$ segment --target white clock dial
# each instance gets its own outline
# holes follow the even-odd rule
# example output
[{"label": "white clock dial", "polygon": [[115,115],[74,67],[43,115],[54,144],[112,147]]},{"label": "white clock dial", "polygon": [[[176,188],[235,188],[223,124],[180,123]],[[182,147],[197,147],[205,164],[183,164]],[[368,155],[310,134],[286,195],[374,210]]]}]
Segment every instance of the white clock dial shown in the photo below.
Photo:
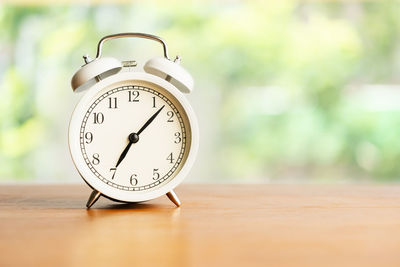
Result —
[{"label": "white clock dial", "polygon": [[80,151],[86,165],[95,176],[104,183],[116,189],[126,191],[148,192],[166,184],[174,178],[185,163],[190,149],[191,139],[191,130],[187,115],[179,102],[173,95],[159,87],[148,85],[126,85],[117,86],[100,91],[91,101],[87,108],[80,126]]}]

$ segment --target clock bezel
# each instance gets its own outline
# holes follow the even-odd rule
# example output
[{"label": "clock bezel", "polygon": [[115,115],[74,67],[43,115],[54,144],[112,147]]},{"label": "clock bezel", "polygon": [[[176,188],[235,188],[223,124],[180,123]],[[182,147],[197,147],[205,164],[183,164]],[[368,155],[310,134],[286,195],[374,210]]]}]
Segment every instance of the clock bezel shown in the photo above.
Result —
[{"label": "clock bezel", "polygon": [[[69,126],[69,147],[71,156],[74,164],[82,178],[89,186],[98,191],[106,197],[120,201],[127,202],[138,202],[153,199],[163,195],[171,191],[182,182],[189,172],[195,160],[198,148],[199,138],[197,119],[191,106],[188,101],[180,91],[174,86],[165,80],[153,75],[143,72],[121,72],[106,78],[93,85],[81,99],[76,106],[72,114]],[[95,96],[103,90],[113,85],[117,86],[123,82],[133,84],[136,82],[141,82],[151,84],[162,88],[170,93],[179,102],[186,113],[191,131],[191,142],[187,144],[189,150],[187,158],[179,172],[169,181],[165,184],[162,184],[148,192],[138,191],[123,191],[106,184],[93,174],[85,162],[80,149],[80,126],[87,110]]]}]

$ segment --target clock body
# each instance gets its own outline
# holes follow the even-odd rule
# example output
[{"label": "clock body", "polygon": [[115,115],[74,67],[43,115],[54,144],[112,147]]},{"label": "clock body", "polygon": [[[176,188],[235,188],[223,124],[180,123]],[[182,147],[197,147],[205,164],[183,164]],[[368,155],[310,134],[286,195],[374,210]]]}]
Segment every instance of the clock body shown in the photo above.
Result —
[{"label": "clock body", "polygon": [[[78,171],[87,184],[105,196],[115,200],[127,202],[138,202],[152,199],[172,191],[187,175],[194,162],[199,143],[197,119],[189,103],[180,91],[169,82],[154,75],[143,72],[121,72],[101,80],[92,86],[78,103],[72,115],[69,127],[69,148],[74,163]],[[117,165],[118,158],[130,142],[128,137],[132,133],[137,133],[150,117],[158,112],[156,118],[140,133],[138,142],[132,144],[123,160]]]}]

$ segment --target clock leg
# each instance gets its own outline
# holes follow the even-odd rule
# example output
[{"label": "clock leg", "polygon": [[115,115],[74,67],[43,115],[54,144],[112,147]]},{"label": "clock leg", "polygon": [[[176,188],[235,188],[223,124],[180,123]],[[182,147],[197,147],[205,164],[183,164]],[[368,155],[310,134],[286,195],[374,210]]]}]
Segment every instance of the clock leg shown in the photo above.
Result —
[{"label": "clock leg", "polygon": [[169,199],[178,207],[182,206],[181,205],[181,203],[178,197],[172,189],[171,191],[166,194]]},{"label": "clock leg", "polygon": [[95,190],[93,190],[87,202],[86,206],[88,209],[98,200],[101,195],[101,193]]}]

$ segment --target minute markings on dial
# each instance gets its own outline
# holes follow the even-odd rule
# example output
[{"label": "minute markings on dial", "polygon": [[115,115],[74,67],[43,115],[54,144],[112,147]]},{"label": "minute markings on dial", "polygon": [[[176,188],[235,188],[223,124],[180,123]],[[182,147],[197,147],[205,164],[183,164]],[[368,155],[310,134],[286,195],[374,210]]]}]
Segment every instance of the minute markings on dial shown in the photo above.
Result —
[{"label": "minute markings on dial", "polygon": [[[138,191],[148,189],[162,183],[174,174],[177,169],[184,158],[186,146],[186,126],[181,116],[180,112],[171,101],[160,92],[150,88],[139,86],[122,86],[117,88],[109,90],[92,102],[93,103],[88,109],[81,126],[81,148],[85,161],[90,169],[99,179],[105,183],[122,190],[133,191]],[[102,172],[107,175],[105,176],[99,173],[98,166],[92,166],[91,162],[89,161],[86,152],[86,146],[90,147],[89,144],[84,143],[85,140],[84,135],[86,132],[86,125],[90,122],[90,127],[88,131],[93,131],[93,135],[96,140],[97,137],[95,127],[107,127],[107,125],[94,125],[87,119],[97,110],[96,106],[104,99],[108,98],[113,94],[122,91],[127,91],[129,90],[141,91],[144,93],[151,93],[167,105],[174,111],[178,126],[182,135],[182,143],[179,144],[180,152],[174,152],[174,159],[176,156],[176,162],[173,164],[166,170],[161,173],[159,178],[155,173],[156,180],[152,183],[138,186],[133,186],[135,183],[131,183],[132,186],[128,185],[118,184],[112,181],[109,169],[107,169],[107,173],[104,172],[104,166]],[[152,179],[153,169],[149,169],[149,178]],[[149,102],[149,108],[153,108],[153,101]],[[106,118],[105,123],[109,122],[111,120],[107,120],[107,115],[105,112],[104,114]],[[163,118],[168,119],[167,115],[163,115]],[[171,135],[172,143],[175,139]],[[163,157],[164,159],[167,155],[166,153]],[[146,94],[142,95],[146,98]],[[109,104],[108,99],[106,104]],[[157,168],[159,167],[155,166],[153,167]]]}]

